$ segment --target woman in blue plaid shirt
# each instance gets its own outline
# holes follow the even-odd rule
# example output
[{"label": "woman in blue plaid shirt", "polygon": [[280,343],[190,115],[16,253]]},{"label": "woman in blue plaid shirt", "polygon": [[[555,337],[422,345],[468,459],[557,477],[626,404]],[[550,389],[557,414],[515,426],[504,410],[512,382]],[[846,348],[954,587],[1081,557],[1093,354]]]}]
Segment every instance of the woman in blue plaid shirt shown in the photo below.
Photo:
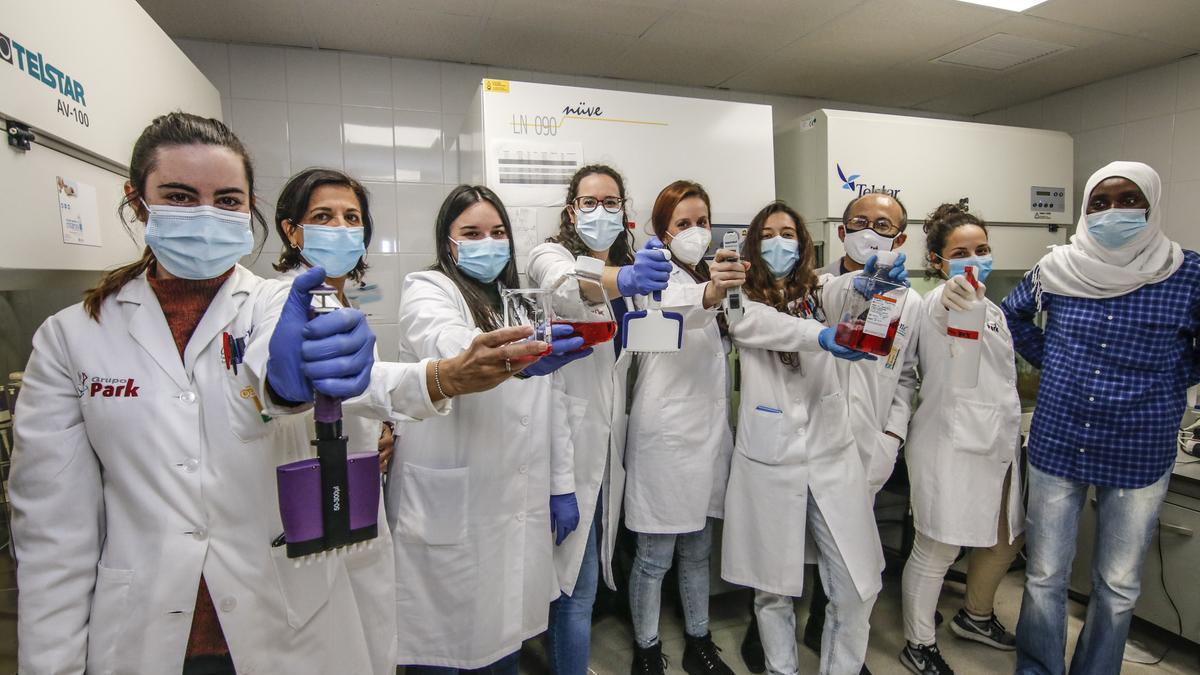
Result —
[{"label": "woman in blue plaid shirt", "polygon": [[[1187,389],[1199,380],[1196,339],[1200,331],[1200,256],[1169,240],[1162,231],[1161,180],[1152,167],[1136,162],[1113,162],[1091,176],[1084,191],[1083,211],[1071,242],[1048,253],[1002,304],[1018,352],[1041,371],[1040,389],[1029,441],[1029,502],[1026,533],[1029,565],[1018,631],[1018,673],[1064,674],[1067,583],[1076,545],[1078,522],[1090,486],[1095,488],[1098,510],[1092,575],[1094,588],[1069,672],[1075,675],[1119,674],[1133,609],[1140,591],[1141,565],[1155,529],[1176,455],[1176,432],[1186,407]],[[1033,323],[1039,310],[1047,313],[1044,331]]]}]

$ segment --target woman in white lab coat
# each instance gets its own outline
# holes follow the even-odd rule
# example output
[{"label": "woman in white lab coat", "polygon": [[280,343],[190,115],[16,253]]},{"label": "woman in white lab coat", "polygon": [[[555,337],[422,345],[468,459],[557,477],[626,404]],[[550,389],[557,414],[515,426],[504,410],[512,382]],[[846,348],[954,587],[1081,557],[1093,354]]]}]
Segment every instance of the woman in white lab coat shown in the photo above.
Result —
[{"label": "woman in white lab coat", "polygon": [[[146,225],[147,249],[139,261],[106,274],[82,302],[53,315],[38,329],[24,379],[10,484],[20,591],[18,629],[20,670],[33,673],[107,672],[371,672],[367,644],[344,566],[334,556],[297,569],[273,541],[281,532],[273,468],[284,458],[274,442],[271,416],[301,409],[314,388],[343,398],[361,391],[370,373],[370,334],[361,313],[353,312],[320,322],[343,347],[357,354],[347,370],[344,357],[306,363],[290,355],[327,340],[303,339],[305,288],[317,282],[311,274],[290,293],[286,285],[260,279],[235,263],[251,249],[254,184],[247,150],[222,122],[173,112],[154,120],[135,144],[124,204]],[[231,355],[225,337],[235,338],[246,347]]]},{"label": "woman in white lab coat", "polygon": [[[577,428],[587,402],[566,397],[555,369],[591,351],[568,353],[582,346],[582,337],[554,341],[554,352],[491,392],[457,398],[449,416],[401,427],[386,489],[388,519],[393,528],[397,580],[398,660],[411,674],[489,667],[496,672],[517,673],[517,653],[522,641],[546,630],[549,604],[561,593],[553,562],[551,496],[573,492],[571,429]],[[510,222],[500,199],[487,187],[462,185],[453,190],[442,205],[436,225],[437,262],[429,270],[411,274],[405,279],[400,309],[401,359],[446,358],[461,353],[481,331],[499,326],[503,319],[500,290],[518,285]],[[558,511],[559,517],[578,521],[578,515]]]},{"label": "woman in white lab coat", "polygon": [[[310,168],[295,175],[284,185],[277,200],[273,223],[284,247],[274,267],[289,284],[309,267],[320,266],[326,271],[325,283],[336,290],[336,303],[342,307],[351,306],[344,292],[346,280],[361,281],[368,267],[364,256],[374,230],[366,189],[352,177],[332,169]],[[368,640],[374,673],[395,673],[395,638],[394,555],[390,530],[382,526],[369,546],[343,554]],[[380,452],[380,471],[385,471],[392,452],[392,422],[352,413],[353,407],[347,406],[343,412],[343,430],[348,439],[348,453]],[[316,436],[312,412],[279,420],[281,449],[292,453],[292,461],[315,456],[315,448],[308,442]],[[386,523],[381,499],[379,522]],[[378,364],[382,369],[392,365]]]},{"label": "woman in white lab coat", "polygon": [[803,592],[806,539],[816,544],[819,570],[832,602],[824,628],[820,673],[851,675],[859,673],[866,655],[870,613],[881,586],[882,552],[872,512],[872,495],[849,422],[847,401],[837,378],[835,357],[858,361],[866,356],[835,344],[833,328],[825,325],[825,316],[837,313],[822,306],[821,285],[833,279],[829,274],[819,279],[813,271],[813,243],[799,215],[784,203],[774,202],[759,212],[751,223],[742,250],[750,266],[744,316],[729,328],[740,355],[742,388],[737,441],[726,495],[721,574],[727,581],[755,588],[755,609],[768,669],[771,674],[794,675],[798,670],[793,599]]},{"label": "woman in white lab coat", "polygon": [[[574,453],[574,494],[580,515],[579,527],[555,546],[555,563],[562,595],[551,604],[547,646],[552,670],[557,675],[587,675],[592,612],[601,570],[608,586],[616,591],[611,564],[619,525],[625,478],[624,457],[626,434],[626,385],[631,354],[619,350],[621,337],[619,333],[612,341],[595,346],[595,355],[561,369],[568,401],[584,408],[582,423],[572,434]],[[605,266],[600,279],[616,320],[628,309],[625,298],[665,288],[671,267],[660,250],[643,250],[636,253],[625,210],[626,193],[622,176],[609,165],[588,165],[577,170],[567,191],[558,234],[531,251],[527,273],[532,285],[548,289],[576,270],[577,258],[595,259]]]},{"label": "woman in white lab coat", "polygon": [[[969,564],[966,604],[949,624],[955,635],[1004,650],[1014,650],[1015,639],[996,618],[992,609],[996,589],[1020,549],[1024,520],[1019,471],[1021,407],[1017,390],[1013,341],[1001,309],[985,297],[983,282],[991,268],[991,254],[985,222],[958,205],[944,203],[925,222],[929,267],[948,281],[924,297],[918,349],[922,384],[906,447],[916,539],[902,579],[906,645],[899,658],[914,673],[946,673],[948,668],[936,645],[934,614],[945,574],[956,559],[961,546],[974,547]],[[979,301],[986,305],[978,365],[966,360],[958,338],[947,335],[949,310],[966,309]],[[955,369],[978,367],[978,385],[970,389],[953,385]],[[967,265],[977,269],[978,287],[974,289],[963,275]]]},{"label": "woman in white lab coat", "polygon": [[745,279],[745,265],[731,260],[735,253],[719,250],[713,265],[702,262],[711,239],[710,199],[700,184],[679,180],[664,188],[656,199],[650,220],[656,237],[649,246],[669,245],[673,269],[661,298],[663,309],[680,313],[683,319],[682,350],[676,353],[638,355],[626,453],[625,523],[638,536],[637,551],[630,580],[630,599],[635,641],[633,672],[659,675],[663,670],[662,649],[658,634],[662,581],[678,552],[680,593],[684,606],[686,646],[683,667],[690,673],[730,673],[720,658],[708,628],[709,564],[713,526],[709,518],[722,518],[732,443],[729,415],[728,343],[717,317],[727,289],[741,286]]}]

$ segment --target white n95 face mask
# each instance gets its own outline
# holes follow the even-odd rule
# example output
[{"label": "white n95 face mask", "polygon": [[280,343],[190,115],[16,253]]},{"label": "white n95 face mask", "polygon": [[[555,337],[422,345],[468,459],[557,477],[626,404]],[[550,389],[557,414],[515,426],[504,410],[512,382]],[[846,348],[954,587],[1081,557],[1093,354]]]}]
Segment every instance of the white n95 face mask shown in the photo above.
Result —
[{"label": "white n95 face mask", "polygon": [[696,265],[703,257],[711,242],[711,230],[698,226],[693,226],[673,236],[669,246],[672,253],[682,262],[689,265]]},{"label": "white n95 face mask", "polygon": [[847,253],[855,262],[865,265],[872,255],[876,254],[880,251],[891,251],[895,237],[884,237],[869,228],[855,232],[846,232],[844,240],[844,246]]}]

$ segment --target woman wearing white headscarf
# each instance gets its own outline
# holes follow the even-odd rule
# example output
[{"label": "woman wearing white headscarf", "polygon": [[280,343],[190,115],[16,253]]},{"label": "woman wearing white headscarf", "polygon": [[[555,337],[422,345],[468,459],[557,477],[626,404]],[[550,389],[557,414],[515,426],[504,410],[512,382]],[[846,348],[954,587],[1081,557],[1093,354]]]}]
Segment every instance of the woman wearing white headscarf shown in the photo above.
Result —
[{"label": "woman wearing white headscarf", "polygon": [[[1097,530],[1092,560],[1094,588],[1069,672],[1092,675],[1119,674],[1133,607],[1139,595],[1141,565],[1155,528],[1175,457],[1177,427],[1185,409],[1188,387],[1200,381],[1200,254],[1184,250],[1164,234],[1160,177],[1150,166],[1134,162],[1114,162],[1096,172],[1087,182],[1080,219],[1070,243],[1050,251],[1002,304],[1018,352],[1041,371],[1038,401],[1029,440],[1029,500],[1026,535],[1029,560],[1023,604],[1017,629],[1018,673],[1064,673],[1067,579],[1074,556],[1078,521],[1090,487],[1096,488]],[[1044,330],[1033,323],[1038,310],[1047,313]]]}]

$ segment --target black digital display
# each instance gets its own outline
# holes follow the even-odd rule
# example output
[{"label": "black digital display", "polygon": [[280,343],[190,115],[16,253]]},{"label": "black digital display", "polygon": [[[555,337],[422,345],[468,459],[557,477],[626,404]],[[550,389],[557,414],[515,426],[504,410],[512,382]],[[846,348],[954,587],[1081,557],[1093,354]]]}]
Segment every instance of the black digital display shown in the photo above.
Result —
[{"label": "black digital display", "polygon": [[1047,197],[1052,196],[1051,192],[1047,191],[1038,191],[1037,190],[1036,195],[1041,196],[1045,196]]}]

